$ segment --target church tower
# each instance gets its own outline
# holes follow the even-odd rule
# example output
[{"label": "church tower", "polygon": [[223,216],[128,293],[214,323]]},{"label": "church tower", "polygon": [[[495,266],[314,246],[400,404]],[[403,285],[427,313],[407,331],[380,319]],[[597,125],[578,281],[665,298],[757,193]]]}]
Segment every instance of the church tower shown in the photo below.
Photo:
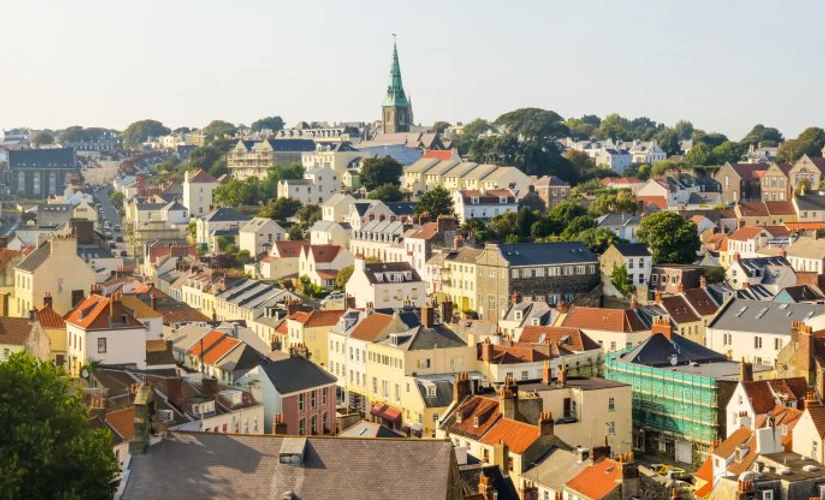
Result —
[{"label": "church tower", "polygon": [[394,41],[392,62],[389,81],[385,98],[383,102],[382,109],[383,133],[409,132],[412,120],[412,107],[405,93],[402,82],[397,47]]}]

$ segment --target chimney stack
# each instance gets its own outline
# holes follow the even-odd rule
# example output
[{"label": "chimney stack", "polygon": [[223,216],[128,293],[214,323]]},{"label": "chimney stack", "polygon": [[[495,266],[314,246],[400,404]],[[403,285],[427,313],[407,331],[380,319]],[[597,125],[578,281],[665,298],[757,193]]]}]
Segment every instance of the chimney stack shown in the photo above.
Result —
[{"label": "chimney stack", "polygon": [[463,399],[470,394],[470,383],[467,372],[457,373],[453,386],[453,401],[457,403]]},{"label": "chimney stack", "polygon": [[38,320],[38,311],[34,308],[33,308],[29,310],[29,321],[32,322],[37,322]]},{"label": "chimney stack", "polygon": [[218,382],[216,378],[212,377],[203,377],[202,382],[202,389],[203,395],[209,397],[217,395],[218,391]]},{"label": "chimney stack", "polygon": [[514,381],[508,377],[505,380],[504,385],[501,389],[500,394],[500,412],[504,418],[515,419],[518,405],[518,388]]},{"label": "chimney stack", "polygon": [[654,302],[657,304],[661,304],[662,296],[662,294],[660,290],[656,290],[654,297]]},{"label": "chimney stack", "polygon": [[702,290],[703,289],[707,288],[707,278],[703,275],[702,275],[699,280],[699,286]]},{"label": "chimney stack", "polygon": [[673,334],[672,327],[669,320],[663,317],[657,317],[654,321],[651,331],[651,336],[657,334],[661,333],[669,340],[673,340]]},{"label": "chimney stack", "polygon": [[53,305],[53,299],[50,293],[51,292],[46,292],[43,301],[43,306],[46,307],[52,307]]},{"label": "chimney stack", "polygon": [[490,484],[490,480],[482,470],[479,480],[478,492],[481,496],[483,500],[496,500],[498,496],[496,489]]},{"label": "chimney stack", "polygon": [[273,422],[272,431],[274,435],[287,435],[287,426],[286,422],[284,422],[282,414],[276,413],[273,418]]},{"label": "chimney stack", "polygon": [[554,422],[553,418],[552,413],[548,411],[549,412],[541,412],[539,419],[540,436],[550,436],[554,434]]},{"label": "chimney stack", "polygon": [[512,295],[512,304],[515,305],[519,303],[520,301],[520,297],[518,293],[514,291]]},{"label": "chimney stack", "polygon": [[522,494],[521,496],[522,500],[539,500],[539,495],[538,488],[534,484],[529,482],[525,482],[525,484],[522,490]]},{"label": "chimney stack", "polygon": [[569,304],[563,301],[560,301],[557,305],[556,307],[557,311],[561,314],[567,314],[569,310]]},{"label": "chimney stack", "polygon": [[550,362],[546,360],[543,364],[542,369],[542,384],[549,385],[552,381],[552,368]]},{"label": "chimney stack", "polygon": [[740,382],[748,382],[753,381],[753,367],[752,363],[745,361],[743,357],[740,363]]},{"label": "chimney stack", "polygon": [[489,336],[480,344],[481,354],[481,361],[488,363],[492,360],[493,352],[493,346],[490,341]]},{"label": "chimney stack", "polygon": [[434,325],[434,309],[430,303],[425,303],[421,309],[421,323],[423,327],[428,328],[432,328]]},{"label": "chimney stack", "polygon": [[494,461],[494,465],[498,465],[501,470],[502,475],[506,477],[510,475],[510,465],[509,448],[504,439],[501,439],[499,443],[494,446],[493,455]]},{"label": "chimney stack", "polygon": [[440,305],[440,314],[442,323],[451,323],[454,317],[453,312],[453,305],[452,301],[448,300],[443,300]]},{"label": "chimney stack", "polygon": [[801,322],[796,322],[795,327],[797,330],[798,345],[797,346],[800,365],[805,377],[809,377],[809,373],[815,368],[814,354],[815,348],[815,341],[811,327]]}]

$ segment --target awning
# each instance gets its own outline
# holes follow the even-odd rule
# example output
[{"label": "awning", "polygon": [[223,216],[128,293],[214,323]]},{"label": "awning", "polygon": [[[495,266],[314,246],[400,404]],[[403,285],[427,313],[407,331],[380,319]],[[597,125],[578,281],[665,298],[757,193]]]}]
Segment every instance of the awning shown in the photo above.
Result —
[{"label": "awning", "polygon": [[370,412],[371,414],[392,422],[400,422],[401,418],[401,410],[382,404],[378,403],[373,405]]}]

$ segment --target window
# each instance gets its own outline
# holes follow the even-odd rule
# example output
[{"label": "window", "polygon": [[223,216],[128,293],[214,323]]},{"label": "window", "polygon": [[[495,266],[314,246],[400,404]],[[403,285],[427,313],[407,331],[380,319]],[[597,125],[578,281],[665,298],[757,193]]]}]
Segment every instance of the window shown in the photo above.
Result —
[{"label": "window", "polygon": [[776,338],[775,341],[775,350],[779,351],[782,347],[782,341],[780,338]]},{"label": "window", "polygon": [[754,338],[754,348],[759,349],[763,348],[762,347],[762,337],[757,336],[755,337]]},{"label": "window", "polygon": [[322,403],[325,407],[328,403],[328,394],[327,389],[322,389]]},{"label": "window", "polygon": [[311,417],[309,433],[312,434],[316,433],[317,425],[317,417],[316,415],[312,415]]},{"label": "window", "polygon": [[326,433],[326,432],[329,428],[329,424],[328,420],[329,420],[328,414],[329,413],[325,412],[322,415],[322,432]]},{"label": "window", "polygon": [[428,357],[423,359],[419,359],[417,363],[417,367],[421,369],[426,369],[431,367],[431,361]]},{"label": "window", "polygon": [[773,490],[766,490],[762,491],[762,500],[772,500],[774,499]]},{"label": "window", "polygon": [[372,380],[373,389],[373,393],[376,394],[378,393],[378,381],[377,377],[373,377]]},{"label": "window", "polygon": [[311,408],[316,408],[317,406],[317,395],[316,391],[313,390],[310,394],[311,404]]},{"label": "window", "polygon": [[439,416],[437,413],[433,413],[432,418],[433,422],[436,423],[438,422]]},{"label": "window", "polygon": [[724,346],[728,346],[732,345],[732,334],[728,333],[724,333],[723,336],[723,344]]},{"label": "window", "polygon": [[306,432],[305,425],[305,418],[300,418],[298,424],[298,434],[303,436]]},{"label": "window", "polygon": [[607,425],[608,435],[612,435],[611,436],[615,435],[615,422],[611,421],[606,423],[608,424]]},{"label": "window", "polygon": [[396,402],[400,401],[400,386],[399,384],[395,384],[394,387],[394,392],[395,400]]},{"label": "window", "polygon": [[614,397],[610,397],[608,401],[608,411],[615,411],[615,399]]},{"label": "window", "polygon": [[103,338],[98,338],[98,353],[103,354],[107,352],[107,340],[104,336]]},{"label": "window", "polygon": [[302,393],[298,395],[298,407],[299,411],[303,411],[305,406],[305,395],[306,394]]},{"label": "window", "polygon": [[521,373],[521,379],[523,380],[527,380],[529,376],[529,371],[525,370],[524,369]]}]

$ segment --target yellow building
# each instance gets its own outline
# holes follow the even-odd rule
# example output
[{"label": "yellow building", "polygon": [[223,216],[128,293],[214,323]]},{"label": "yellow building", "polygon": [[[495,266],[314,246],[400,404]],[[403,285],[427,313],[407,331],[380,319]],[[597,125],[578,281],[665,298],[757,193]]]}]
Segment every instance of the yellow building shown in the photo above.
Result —
[{"label": "yellow building", "polygon": [[477,311],[477,278],[477,267],[475,261],[483,250],[467,247],[462,247],[445,255],[442,269],[441,294],[453,302],[459,311]]},{"label": "yellow building", "polygon": [[287,340],[290,347],[301,345],[305,346],[310,354],[310,360],[323,367],[328,367],[328,338],[330,330],[335,326],[344,311],[340,310],[330,311],[315,310],[310,312],[297,311],[287,317]]},{"label": "yellow building", "polygon": [[64,315],[83,299],[90,286],[96,282],[96,274],[77,253],[77,238],[56,236],[41,245],[18,264],[15,270],[15,282],[14,305],[9,307],[18,316],[28,316],[31,309],[49,294],[52,299],[52,306],[58,314]]},{"label": "yellow building", "polygon": [[813,459],[822,464],[825,464],[825,407],[817,400],[815,395],[811,392],[806,398],[805,404],[806,408],[802,416],[793,428],[792,448],[794,452]]},{"label": "yellow building", "polygon": [[66,324],[62,316],[52,309],[52,297],[46,296],[43,301],[43,307],[37,311],[37,319],[50,341],[50,360],[54,362],[57,366],[65,366],[67,347],[67,333]]}]

